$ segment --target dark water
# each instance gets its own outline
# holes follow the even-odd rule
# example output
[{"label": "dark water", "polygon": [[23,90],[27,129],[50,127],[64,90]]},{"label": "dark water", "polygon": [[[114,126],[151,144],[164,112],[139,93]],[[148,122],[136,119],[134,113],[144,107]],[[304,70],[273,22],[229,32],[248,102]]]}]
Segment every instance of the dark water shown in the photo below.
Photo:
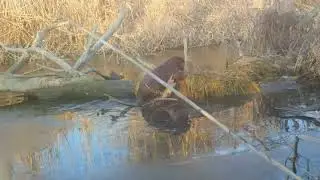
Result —
[{"label": "dark water", "polygon": [[[281,171],[250,151],[242,142],[236,141],[204,117],[194,117],[191,128],[184,134],[176,135],[158,130],[147,125],[138,109],[131,109],[114,101],[95,100],[88,102],[74,102],[67,104],[28,104],[0,110],[0,134],[1,146],[0,151],[1,171],[2,179],[60,179],[64,180],[71,179],[131,179],[135,180],[150,179],[222,179],[287,179],[286,175]],[[245,137],[259,150],[266,150],[274,158],[283,164],[287,161],[287,167],[292,169],[292,164],[289,158],[294,154],[293,149],[296,135],[305,135],[320,138],[320,127],[317,121],[306,119],[301,109],[310,108],[308,116],[317,116],[316,110],[320,108],[311,108],[320,102],[320,92],[289,91],[246,99],[235,98],[222,99],[200,105],[213,114],[213,116],[228,126],[232,130]],[[320,173],[320,144],[305,140],[300,140],[298,144],[298,151],[299,157],[296,163],[297,173],[305,179],[319,179]],[[291,111],[280,109],[289,107]],[[298,108],[300,112],[292,108]]]}]

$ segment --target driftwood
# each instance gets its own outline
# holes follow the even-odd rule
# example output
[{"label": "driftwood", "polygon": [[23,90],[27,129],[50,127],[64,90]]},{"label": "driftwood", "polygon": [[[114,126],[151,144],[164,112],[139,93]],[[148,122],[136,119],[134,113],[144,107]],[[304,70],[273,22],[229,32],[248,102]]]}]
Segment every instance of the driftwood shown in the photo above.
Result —
[{"label": "driftwood", "polygon": [[[75,98],[88,97],[100,97],[104,96],[121,97],[133,96],[133,83],[130,81],[117,79],[117,80],[103,76],[98,71],[92,71],[104,78],[102,79],[88,75],[88,72],[82,72],[78,69],[91,60],[95,53],[101,49],[104,44],[96,40],[89,36],[84,52],[74,65],[70,65],[67,61],[42,48],[46,34],[51,30],[65,24],[69,24],[69,22],[63,22],[42,30],[38,32],[34,41],[31,47],[23,48],[18,48],[10,47],[0,43],[0,47],[7,52],[13,52],[21,55],[17,62],[10,67],[6,72],[0,74],[0,93],[9,92],[13,92],[22,93],[34,96],[39,99],[49,99],[71,97]],[[61,68],[53,68],[38,64],[37,65],[41,69],[50,72],[43,74],[30,74],[26,75],[14,74],[23,67],[25,63],[32,54],[41,54],[45,59],[58,65]],[[108,41],[116,30],[119,28],[125,16],[125,9],[122,9],[118,18],[110,27],[98,40]],[[97,25],[92,29],[92,33],[96,33]]]},{"label": "driftwood", "polygon": [[[91,59],[95,52],[99,50],[104,45],[101,40],[108,41],[116,30],[119,28],[125,16],[126,10],[127,9],[121,9],[118,19],[113,23],[105,34],[91,47],[87,48],[87,49],[82,55],[76,63],[73,68],[77,70],[84,64],[88,62]],[[92,37],[90,36],[89,36],[90,38]]]},{"label": "driftwood", "polygon": [[11,76],[11,77],[0,76],[0,91],[7,92],[24,92],[31,95],[35,96],[41,99],[48,99],[62,97],[67,95],[73,98],[80,98],[85,95],[92,97],[102,97],[108,95],[115,97],[129,96],[133,95],[133,85],[131,81],[121,80],[108,80],[100,79],[88,76],[70,77],[69,78],[65,77],[60,78],[55,76],[37,77],[30,77],[26,78],[16,77]]},{"label": "driftwood", "polygon": [[[63,22],[63,23],[58,24],[42,30],[43,31],[39,31],[36,35],[36,37],[32,45],[32,48],[41,48],[43,45],[43,41],[47,33],[51,30],[65,24],[67,22]],[[23,54],[16,63],[7,70],[7,73],[14,73],[19,70],[19,69],[23,67],[24,64],[29,56],[30,55],[26,52],[23,52]]]}]

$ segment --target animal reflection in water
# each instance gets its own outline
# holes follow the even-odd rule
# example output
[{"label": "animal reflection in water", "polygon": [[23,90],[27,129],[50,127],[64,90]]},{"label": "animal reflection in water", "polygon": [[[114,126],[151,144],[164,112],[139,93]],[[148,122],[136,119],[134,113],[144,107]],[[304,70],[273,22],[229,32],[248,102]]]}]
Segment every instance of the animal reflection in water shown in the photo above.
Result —
[{"label": "animal reflection in water", "polygon": [[143,106],[141,109],[142,115],[147,122],[151,125],[161,130],[167,130],[171,131],[175,133],[183,133],[189,130],[191,122],[190,121],[188,110],[183,103],[179,101],[176,99],[160,99],[152,102],[151,104]]},{"label": "animal reflection in water", "polygon": [[[139,85],[137,93],[138,104],[141,108],[142,115],[147,122],[151,125],[159,129],[164,130],[168,130],[177,133],[182,133],[187,131],[190,127],[190,121],[189,114],[187,110],[186,105],[179,99],[170,92],[166,91],[167,89],[162,85],[155,80],[149,75],[145,74],[142,80]],[[184,59],[180,57],[174,56],[169,59],[151,71],[164,81],[171,85],[179,84],[179,82],[184,81],[185,77],[184,68],[185,63]],[[174,87],[178,89],[180,88]]]}]

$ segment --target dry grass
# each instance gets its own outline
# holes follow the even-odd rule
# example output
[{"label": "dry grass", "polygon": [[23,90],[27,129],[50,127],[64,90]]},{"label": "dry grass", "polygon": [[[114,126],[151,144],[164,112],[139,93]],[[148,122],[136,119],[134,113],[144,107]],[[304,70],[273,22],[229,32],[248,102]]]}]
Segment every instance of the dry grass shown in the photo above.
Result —
[{"label": "dry grass", "polygon": [[319,51],[320,43],[320,18],[319,14],[320,10],[319,1],[297,0],[295,4],[295,8],[300,8],[300,10],[294,10],[282,12],[274,9],[269,9],[264,11],[254,19],[255,25],[251,32],[251,38],[247,39],[243,45],[248,54],[254,56],[258,55],[260,56],[279,55],[291,60],[291,65],[293,64],[295,71],[299,73],[307,73],[313,76],[320,76],[320,71],[318,70],[320,66],[320,55]]},{"label": "dry grass", "polygon": [[193,99],[197,100],[201,100],[216,96],[245,95],[251,95],[260,92],[259,82],[264,81],[278,77],[281,73],[278,71],[281,70],[276,68],[272,65],[262,60],[255,60],[251,62],[245,61],[247,60],[243,60],[231,65],[223,74],[217,75],[204,75],[202,74],[189,76],[186,80],[180,87],[183,94]]},{"label": "dry grass", "polygon": [[197,75],[199,76],[190,76],[186,81],[186,87],[181,90],[183,94],[193,99],[197,100],[201,100],[216,96],[241,95],[247,95],[256,93],[261,91],[260,90],[258,84],[252,81],[239,77],[234,77],[230,76],[222,79],[216,79],[202,75]]},{"label": "dry grass", "polygon": [[[260,92],[259,82],[273,80],[281,76],[282,73],[280,68],[275,67],[272,63],[268,63],[266,60],[254,58],[242,58],[235,63],[230,65],[225,72],[221,74],[211,73],[196,73],[188,75],[186,80],[178,83],[177,87],[181,93],[190,98],[194,100],[202,100],[207,99],[211,97],[216,97],[238,95],[252,95]],[[135,82],[135,93],[137,93],[138,88],[140,81],[143,77],[141,73]]]},{"label": "dry grass", "polygon": [[[0,2],[1,26],[0,42],[11,44],[27,45],[31,43],[35,34],[38,30],[48,26],[55,22],[66,20],[70,20],[83,25],[86,29],[91,29],[95,24],[99,25],[98,33],[103,33],[110,24],[117,16],[119,8],[125,6],[130,8],[130,13],[127,17],[122,27],[111,41],[128,52],[133,54],[146,55],[161,50],[182,46],[182,40],[185,36],[189,36],[190,47],[195,46],[201,46],[210,44],[228,39],[230,40],[238,38],[249,41],[251,46],[255,46],[258,51],[264,51],[270,48],[280,51],[286,51],[288,42],[297,37],[297,33],[293,33],[288,39],[288,28],[300,21],[298,20],[301,15],[297,13],[285,15],[279,15],[267,9],[259,16],[257,16],[257,10],[253,8],[252,1],[248,0],[237,0],[233,1],[227,0],[193,0],[189,1],[177,0],[141,0],[137,1],[131,0],[122,1],[118,0],[106,0],[108,1],[96,0],[91,1],[85,0],[78,1],[70,0],[58,0],[54,1],[36,0],[32,1],[12,0],[5,0]],[[51,50],[64,55],[78,55],[84,48],[87,35],[72,25],[66,25],[50,33],[46,46]],[[296,6],[305,11],[309,11],[319,0],[295,0]],[[298,33],[304,34],[306,28],[297,30]],[[255,38],[251,38],[252,32],[257,32]],[[262,47],[257,47],[257,42]],[[261,44],[261,38],[264,38]],[[256,23],[263,24],[260,26]]]},{"label": "dry grass", "polygon": [[[183,37],[188,36],[189,42],[189,47],[203,46],[223,41],[233,43],[235,39],[242,39],[242,49],[247,55],[254,56],[278,55],[290,57],[295,64],[296,70],[300,72],[311,72],[311,74],[320,76],[319,42],[320,32],[320,23],[318,10],[311,11],[320,2],[316,0],[294,0],[293,6],[300,10],[296,10],[289,5],[280,5],[276,11],[274,6],[259,10],[255,9],[250,0],[192,0],[188,1],[180,0],[141,0],[137,1],[131,0],[122,1],[118,0],[95,0],[91,1],[85,0],[76,1],[72,0],[57,0],[53,1],[37,0],[30,1],[14,0],[0,1],[0,32],[0,42],[11,44],[27,45],[32,43],[35,34],[38,30],[48,26],[55,22],[69,20],[82,25],[90,30],[95,24],[99,25],[98,33],[103,33],[112,21],[117,17],[119,8],[124,6],[129,7],[130,11],[122,26],[109,41],[132,55],[139,55],[143,56],[167,49],[183,46]],[[213,80],[207,77],[191,76],[187,81],[186,93],[195,98],[213,95],[245,94],[257,91],[256,77],[263,76],[265,69],[268,74],[268,69],[258,68],[251,66],[250,71],[240,72],[226,72],[225,79]],[[60,56],[75,58],[84,50],[87,35],[72,25],[67,25],[50,32],[46,40],[46,48]],[[204,90],[197,90],[199,83],[206,84]],[[7,60],[4,56],[1,60]],[[252,78],[254,74],[258,76]]]},{"label": "dry grass", "polygon": [[[201,46],[211,44],[216,40],[218,41],[236,35],[245,36],[248,32],[247,24],[249,23],[249,17],[250,9],[245,0],[230,1],[228,0],[221,1],[201,0],[182,1],[166,0],[141,0],[137,1],[129,0],[124,1],[116,0],[109,0],[105,1],[97,0],[90,1],[86,0],[77,1],[69,0],[58,0],[49,2],[44,0],[27,1],[15,0],[7,0],[0,2],[1,24],[0,31],[2,32],[0,36],[0,42],[11,44],[27,45],[31,43],[36,32],[40,29],[50,25],[55,22],[65,20],[70,20],[83,25],[86,29],[91,29],[95,24],[99,25],[99,33],[103,33],[108,26],[117,16],[119,7],[126,6],[131,10],[122,27],[115,35],[111,42],[116,44],[127,52],[133,54],[146,55],[161,50],[181,46],[185,33],[189,38],[190,46]],[[50,33],[47,40],[47,48],[61,55],[76,55],[83,50],[87,35],[71,25],[62,27]]]},{"label": "dry grass", "polygon": [[4,92],[0,91],[0,107],[9,106],[10,106],[22,103],[26,101],[27,101],[27,97],[26,94],[19,92]]}]

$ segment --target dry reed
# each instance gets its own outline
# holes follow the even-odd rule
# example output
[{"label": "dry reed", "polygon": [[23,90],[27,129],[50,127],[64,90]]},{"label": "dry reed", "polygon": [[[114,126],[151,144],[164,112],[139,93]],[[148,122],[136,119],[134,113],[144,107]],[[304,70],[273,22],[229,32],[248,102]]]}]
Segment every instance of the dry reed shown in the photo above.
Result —
[{"label": "dry reed", "polygon": [[[246,0],[228,1],[218,1],[203,0],[199,1],[165,0],[161,1],[157,0],[142,0],[138,1],[128,0],[124,1],[116,0],[110,0],[106,1],[96,0],[90,1],[86,0],[76,1],[58,0],[49,2],[44,0],[26,1],[14,0],[12,1],[7,0],[0,2],[1,24],[0,30],[3,32],[0,36],[0,42],[11,44],[27,45],[31,43],[34,38],[35,32],[58,21],[69,20],[83,25],[85,28],[90,29],[95,25],[99,25],[98,33],[104,32],[111,22],[117,16],[119,7],[126,6],[131,10],[122,27],[109,42],[115,43],[128,53],[143,55],[152,53],[161,50],[182,46],[182,41],[186,34],[190,43],[188,47],[207,45],[225,38],[230,38],[235,34],[246,36],[248,29],[246,26],[249,22],[250,5],[246,4]],[[74,57],[84,50],[87,35],[71,25],[68,25],[51,32],[47,39],[45,47],[61,55]]]},{"label": "dry reed", "polygon": [[[310,72],[314,75],[320,76],[319,41],[320,34],[318,9],[312,10],[318,4],[317,0],[294,0],[294,7],[299,9],[277,6],[267,7],[261,10],[257,10],[252,2],[247,0],[199,0],[184,1],[164,0],[141,0],[137,1],[129,0],[124,1],[116,0],[109,0],[105,1],[97,0],[90,1],[86,0],[77,1],[71,0],[58,0],[54,1],[36,0],[32,1],[10,0],[0,1],[1,28],[0,42],[25,46],[32,43],[35,34],[38,30],[48,26],[55,22],[67,20],[80,24],[89,30],[96,25],[100,25],[96,33],[103,33],[117,15],[119,8],[125,6],[129,8],[130,12],[119,30],[109,42],[116,45],[129,54],[143,56],[167,49],[183,46],[183,39],[187,36],[190,47],[203,46],[223,41],[232,42],[236,39],[241,39],[244,52],[251,56],[276,54],[289,57],[293,60],[297,71]],[[47,36],[45,48],[60,56],[74,59],[82,52],[85,47],[87,35],[72,25],[66,25],[53,31]],[[255,79],[242,78],[243,82],[236,78],[241,76],[231,73],[226,80],[216,82],[195,76],[188,79],[187,84],[195,84],[201,82],[206,84],[205,92],[196,92],[201,97],[211,94],[245,94],[252,91],[257,91]],[[8,59],[2,56],[2,62]],[[257,74],[256,70],[248,74]]]},{"label": "dry reed", "polygon": [[186,96],[196,100],[201,100],[206,99],[212,97],[222,96],[239,95],[245,95],[243,96],[259,93],[260,91],[259,82],[270,80],[276,78],[281,74],[280,69],[275,68],[272,64],[268,63],[263,60],[255,60],[251,62],[246,62],[248,61],[244,60],[231,65],[223,74],[209,75],[205,75],[201,74],[188,76],[185,83],[183,83],[181,87],[181,92]]},{"label": "dry reed", "polygon": [[[260,88],[259,83],[265,81],[273,80],[281,76],[282,73],[280,68],[275,67],[272,63],[268,63],[268,62],[262,59],[252,58],[244,58],[231,65],[224,73],[220,74],[210,73],[197,73],[188,75],[185,81],[179,82],[177,88],[186,96],[194,100],[200,100],[207,99],[213,97],[229,96],[238,95],[242,96],[251,95],[258,93],[260,93]],[[135,93],[137,93],[138,88],[140,81],[143,77],[143,74],[140,74],[136,81],[135,88]]]}]

